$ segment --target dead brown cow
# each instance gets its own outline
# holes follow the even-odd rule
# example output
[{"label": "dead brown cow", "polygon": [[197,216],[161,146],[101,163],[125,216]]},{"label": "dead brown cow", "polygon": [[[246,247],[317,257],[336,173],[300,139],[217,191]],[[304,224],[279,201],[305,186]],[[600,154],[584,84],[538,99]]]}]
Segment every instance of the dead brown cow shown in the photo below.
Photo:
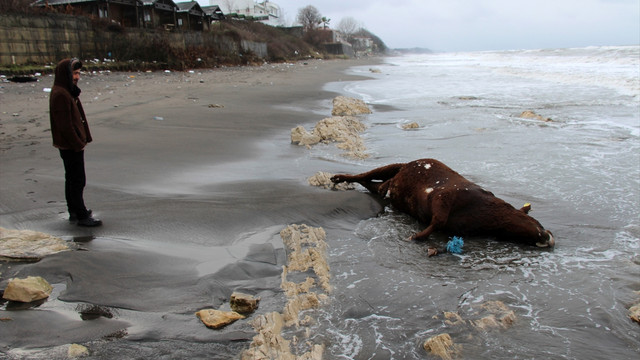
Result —
[{"label": "dead brown cow", "polygon": [[410,237],[417,240],[426,239],[433,231],[444,231],[452,235],[476,235],[493,236],[500,240],[506,240],[541,247],[552,247],[556,244],[553,235],[538,222],[527,214],[530,209],[528,204],[519,210],[468,180],[439,161],[432,159],[420,159],[412,162],[388,165],[357,175],[338,174],[331,179],[334,183],[347,182],[359,183],[371,192],[389,199],[393,207],[429,225],[423,231]]}]

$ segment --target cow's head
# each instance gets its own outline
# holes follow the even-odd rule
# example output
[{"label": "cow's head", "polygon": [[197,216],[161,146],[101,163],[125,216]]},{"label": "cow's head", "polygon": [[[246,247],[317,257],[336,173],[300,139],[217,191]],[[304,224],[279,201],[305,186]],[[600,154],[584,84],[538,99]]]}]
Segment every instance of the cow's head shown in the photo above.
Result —
[{"label": "cow's head", "polygon": [[536,220],[532,217],[528,215],[531,205],[527,203],[520,210],[516,210],[511,219],[505,225],[502,236],[505,240],[509,240],[533,246],[544,248],[550,248],[555,246],[555,240],[551,232],[547,230]]}]

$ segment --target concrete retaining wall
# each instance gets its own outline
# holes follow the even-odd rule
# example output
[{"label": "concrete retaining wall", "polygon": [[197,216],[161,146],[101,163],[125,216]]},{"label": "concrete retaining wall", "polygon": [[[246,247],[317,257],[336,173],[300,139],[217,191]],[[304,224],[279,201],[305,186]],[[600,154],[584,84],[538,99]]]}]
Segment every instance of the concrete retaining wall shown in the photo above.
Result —
[{"label": "concrete retaining wall", "polygon": [[114,58],[121,61],[133,60],[152,61],[159,61],[171,63],[192,63],[198,59],[207,60],[238,56],[239,52],[250,52],[255,56],[264,58],[268,56],[266,43],[259,43],[222,36],[209,32],[168,32],[160,30],[129,28],[112,31],[97,25],[90,18],[58,14],[25,17],[10,15],[0,15],[0,66],[55,63],[64,57],[77,57],[84,60],[95,59]]}]

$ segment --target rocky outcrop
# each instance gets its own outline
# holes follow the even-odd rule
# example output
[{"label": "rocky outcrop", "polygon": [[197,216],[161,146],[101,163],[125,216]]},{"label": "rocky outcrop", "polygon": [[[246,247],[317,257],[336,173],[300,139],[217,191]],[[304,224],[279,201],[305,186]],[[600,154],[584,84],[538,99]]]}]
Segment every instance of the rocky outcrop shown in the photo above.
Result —
[{"label": "rocky outcrop", "polygon": [[0,259],[37,261],[48,255],[63,251],[71,250],[69,243],[57,237],[40,232],[28,230],[13,230],[0,227]]},{"label": "rocky outcrop", "polygon": [[5,300],[28,303],[48,298],[54,288],[42,277],[34,277],[30,276],[23,279],[15,278],[10,280],[4,292],[3,297]]},{"label": "rocky outcrop", "polygon": [[335,116],[353,116],[358,115],[369,114],[372,112],[363,100],[342,96],[338,96],[332,101],[333,107],[331,115]]},{"label": "rocky outcrop", "polygon": [[218,329],[230,324],[240,319],[244,319],[244,316],[234,311],[224,311],[212,309],[204,309],[196,312],[196,316],[209,328]]},{"label": "rocky outcrop", "polygon": [[[301,311],[316,308],[327,299],[327,294],[331,289],[329,268],[326,258],[326,234],[322,228],[315,228],[304,225],[291,225],[281,231],[280,235],[287,250],[287,264],[283,268],[281,286],[287,298],[287,302],[282,313],[273,312],[258,316],[253,322],[254,328],[258,334],[253,338],[250,348],[243,352],[241,359],[245,360],[262,359],[295,360],[321,360],[324,352],[324,346],[307,342],[308,350],[301,354],[293,354],[290,345],[298,339],[287,340],[282,333],[282,329],[289,326],[306,327],[309,335],[309,324],[313,322],[313,318],[309,314],[302,319],[298,318]],[[316,276],[307,276],[305,280],[298,283],[288,280],[288,276],[293,272],[297,275],[306,274],[311,272]]]}]

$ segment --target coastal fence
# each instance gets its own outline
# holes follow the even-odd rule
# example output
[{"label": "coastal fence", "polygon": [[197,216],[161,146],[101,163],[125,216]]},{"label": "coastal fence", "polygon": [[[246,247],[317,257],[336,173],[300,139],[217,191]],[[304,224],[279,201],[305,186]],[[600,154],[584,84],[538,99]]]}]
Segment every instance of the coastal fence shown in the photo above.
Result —
[{"label": "coastal fence", "polygon": [[189,31],[185,32],[171,32],[160,30],[129,28],[125,30],[121,28],[111,29],[88,18],[61,14],[48,14],[41,16],[0,15],[0,66],[38,64],[54,64],[62,58],[74,56],[84,60],[91,59],[117,59],[121,61],[135,60],[164,63],[173,66],[215,65],[222,62],[233,62],[245,53],[264,59],[268,57],[267,44],[239,39],[210,32]]}]

